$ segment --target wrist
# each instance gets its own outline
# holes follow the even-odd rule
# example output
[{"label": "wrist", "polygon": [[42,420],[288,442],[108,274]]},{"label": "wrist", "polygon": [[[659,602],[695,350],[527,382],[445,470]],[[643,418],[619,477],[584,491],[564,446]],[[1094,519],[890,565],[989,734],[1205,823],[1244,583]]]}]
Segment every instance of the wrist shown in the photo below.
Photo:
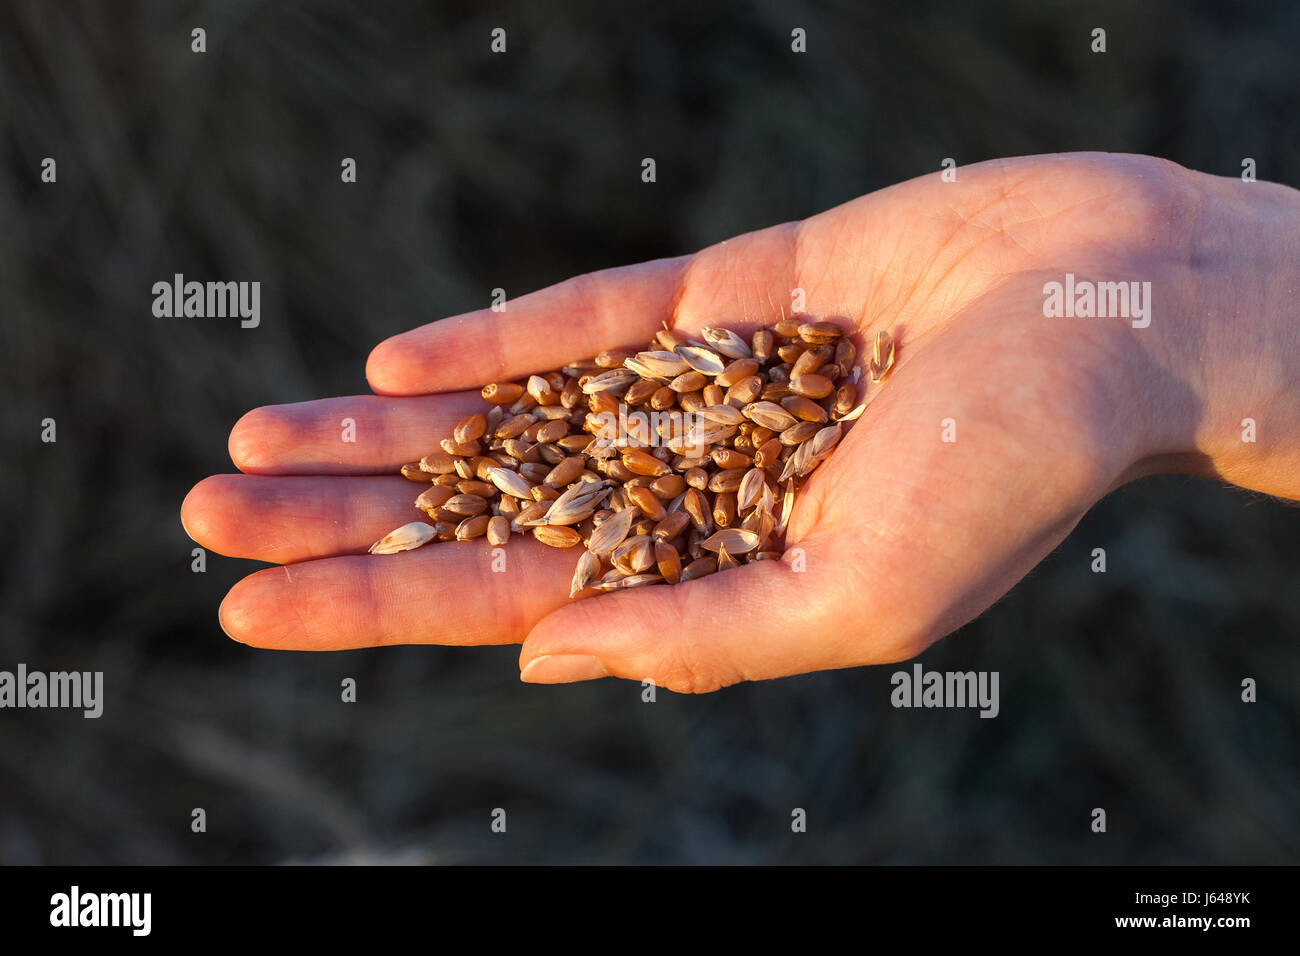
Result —
[{"label": "wrist", "polygon": [[1300,192],[1274,184],[1187,173],[1185,187],[1170,214],[1168,247],[1153,263],[1155,299],[1150,327],[1130,330],[1137,347],[1129,371],[1140,380],[1146,406],[1144,450],[1127,477],[1163,471],[1207,475],[1265,493],[1300,498],[1300,331],[1296,321],[1296,296],[1300,294]]}]

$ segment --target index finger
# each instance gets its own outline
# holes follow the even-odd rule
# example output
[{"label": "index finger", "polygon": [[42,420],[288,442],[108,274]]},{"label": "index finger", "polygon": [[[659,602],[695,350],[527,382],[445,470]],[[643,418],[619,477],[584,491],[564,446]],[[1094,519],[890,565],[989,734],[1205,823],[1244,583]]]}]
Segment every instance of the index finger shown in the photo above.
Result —
[{"label": "index finger", "polygon": [[789,295],[799,268],[799,223],[786,223],[738,236],[689,255],[588,273],[508,302],[500,312],[486,309],[447,318],[380,342],[369,357],[366,377],[379,395],[405,395],[479,387],[489,382],[510,380],[593,357],[606,348],[641,347],[664,325],[693,332],[714,323],[742,332],[772,318]]},{"label": "index finger", "polygon": [[605,349],[640,342],[650,338],[672,314],[678,289],[691,255],[588,273],[504,303],[501,310],[483,309],[446,318],[389,338],[374,348],[367,361],[367,377],[373,389],[380,395],[411,395],[455,389],[477,388],[488,382],[508,380],[594,356]]}]

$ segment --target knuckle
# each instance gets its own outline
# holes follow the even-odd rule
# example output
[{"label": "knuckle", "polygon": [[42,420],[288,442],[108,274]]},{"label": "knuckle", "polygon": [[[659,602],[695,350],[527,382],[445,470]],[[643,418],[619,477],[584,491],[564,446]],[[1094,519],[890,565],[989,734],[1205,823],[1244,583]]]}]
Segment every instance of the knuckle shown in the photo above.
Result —
[{"label": "knuckle", "polygon": [[661,687],[680,694],[698,694],[711,693],[738,682],[742,679],[739,675],[720,666],[715,662],[707,660],[685,651],[680,651],[662,661],[656,671],[661,677],[656,683]]}]

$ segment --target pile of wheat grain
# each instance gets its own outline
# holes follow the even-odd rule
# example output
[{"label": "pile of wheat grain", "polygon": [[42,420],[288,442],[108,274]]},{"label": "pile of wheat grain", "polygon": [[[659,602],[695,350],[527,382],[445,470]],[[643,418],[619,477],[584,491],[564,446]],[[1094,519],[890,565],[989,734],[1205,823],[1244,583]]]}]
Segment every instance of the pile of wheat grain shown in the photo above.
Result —
[{"label": "pile of wheat grain", "polygon": [[[505,545],[512,533],[530,533],[556,549],[584,546],[572,583],[571,597],[588,587],[603,591],[663,582],[675,584],[752,561],[777,558],[798,485],[834,451],[845,423],[861,414],[856,349],[837,324],[791,318],[755,332],[749,341],[727,329],[705,328],[698,342],[666,328],[642,352],[611,351],[520,383],[489,384],[481,391],[491,410],[463,419],[438,450],[400,469],[405,478],[429,485],[414,502],[435,523],[413,522],[394,530],[369,549],[378,555],[410,550],[431,541],[486,539],[495,546]],[[893,364],[894,344],[888,332],[879,331],[866,366],[871,382],[880,382]]]}]

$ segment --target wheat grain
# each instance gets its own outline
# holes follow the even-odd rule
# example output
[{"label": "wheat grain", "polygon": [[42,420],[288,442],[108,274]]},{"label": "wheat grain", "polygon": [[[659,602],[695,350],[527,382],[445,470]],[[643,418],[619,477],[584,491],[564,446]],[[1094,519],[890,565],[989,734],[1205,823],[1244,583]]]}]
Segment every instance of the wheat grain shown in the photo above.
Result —
[{"label": "wheat grain", "polygon": [[375,554],[390,554],[417,548],[433,539],[436,533],[435,527],[423,522],[412,522],[395,529],[370,546],[369,552]]},{"label": "wheat grain", "polygon": [[[875,333],[863,376],[854,344],[838,325],[801,315],[756,330],[747,338],[725,328],[704,327],[697,340],[665,327],[645,351],[613,350],[516,383],[491,383],[481,390],[489,409],[464,417],[429,455],[399,467],[404,478],[425,486],[414,502],[434,523],[410,522],[371,546],[377,555],[409,550],[430,542],[484,538],[494,547],[504,545],[511,534],[529,532],[554,549],[587,544],[576,565],[569,594],[684,582],[751,562],[779,558],[799,486],[835,451],[846,424],[862,415],[858,384],[882,382],[894,364],[895,344],[889,331]],[[662,413],[655,419],[622,413],[628,407]],[[608,424],[614,414],[624,423],[625,434]]]}]

